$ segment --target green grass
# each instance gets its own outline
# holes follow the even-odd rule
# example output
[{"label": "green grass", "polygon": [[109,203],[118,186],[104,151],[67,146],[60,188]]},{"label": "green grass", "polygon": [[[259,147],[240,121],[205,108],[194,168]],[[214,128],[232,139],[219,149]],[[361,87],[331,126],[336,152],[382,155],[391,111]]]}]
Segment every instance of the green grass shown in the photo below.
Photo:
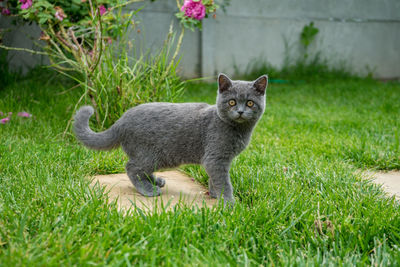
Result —
[{"label": "green grass", "polygon": [[[310,58],[301,57],[297,59],[286,56],[282,67],[278,68],[269,63],[267,59],[260,57],[252,59],[243,71],[239,66],[234,66],[235,70],[234,76],[236,79],[251,80],[262,75],[267,73],[271,79],[270,82],[275,83],[289,83],[322,82],[328,80],[354,80],[358,75],[352,72],[348,65],[344,62],[343,62],[336,66],[332,66],[328,60],[320,56],[322,55],[318,53]],[[368,74],[370,77],[372,74]]]},{"label": "green grass", "polygon": [[[267,110],[254,133],[251,144],[233,163],[231,173],[237,204],[233,209],[201,210],[177,208],[172,212],[147,213],[138,211],[129,216],[118,213],[116,205],[103,196],[100,188],[90,189],[86,177],[95,173],[110,173],[123,171],[126,158],[120,150],[109,152],[90,151],[78,144],[72,135],[62,135],[80,93],[72,91],[62,95],[56,94],[66,89],[54,81],[46,84],[38,78],[11,84],[0,90],[0,111],[7,112],[28,111],[35,116],[29,119],[13,117],[9,124],[0,126],[0,266],[33,265],[57,266],[62,265],[193,265],[252,265],[261,264],[290,265],[360,265],[369,264],[400,265],[400,211],[398,201],[385,197],[380,189],[356,174],[356,169],[400,169],[399,129],[400,87],[398,83],[381,83],[370,80],[347,79],[299,84],[271,85],[268,91]],[[216,85],[190,84],[181,101],[199,101],[213,103],[216,95]],[[185,170],[206,184],[205,172],[197,166],[185,166]],[[317,220],[332,222],[334,229],[323,226],[323,234],[318,233],[314,225]]]}]

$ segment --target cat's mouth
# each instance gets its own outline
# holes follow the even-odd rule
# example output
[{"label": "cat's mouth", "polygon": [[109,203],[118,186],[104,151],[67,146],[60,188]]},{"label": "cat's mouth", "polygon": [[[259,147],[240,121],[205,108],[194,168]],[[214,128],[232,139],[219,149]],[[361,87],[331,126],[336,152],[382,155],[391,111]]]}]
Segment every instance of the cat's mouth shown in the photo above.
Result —
[{"label": "cat's mouth", "polygon": [[241,116],[243,115],[239,115],[235,120],[235,122],[242,123],[246,121],[246,119]]}]

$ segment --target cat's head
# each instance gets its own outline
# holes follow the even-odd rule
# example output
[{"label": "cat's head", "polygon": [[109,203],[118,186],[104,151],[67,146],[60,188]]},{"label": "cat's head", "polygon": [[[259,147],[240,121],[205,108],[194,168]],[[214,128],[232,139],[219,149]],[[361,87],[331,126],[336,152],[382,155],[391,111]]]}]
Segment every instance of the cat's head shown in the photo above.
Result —
[{"label": "cat's head", "polygon": [[250,82],[246,81],[236,81],[232,80],[224,74],[220,74],[218,78],[218,84],[217,107],[219,117],[224,121],[229,123],[238,124],[255,123],[263,114],[265,107],[265,93],[268,82],[268,76],[264,75],[255,80]]}]

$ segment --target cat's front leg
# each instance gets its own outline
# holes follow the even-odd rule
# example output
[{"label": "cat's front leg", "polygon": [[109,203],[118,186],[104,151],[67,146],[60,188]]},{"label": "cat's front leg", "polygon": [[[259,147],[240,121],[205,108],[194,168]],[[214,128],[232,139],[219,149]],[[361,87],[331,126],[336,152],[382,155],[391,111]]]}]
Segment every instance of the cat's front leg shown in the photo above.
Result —
[{"label": "cat's front leg", "polygon": [[215,160],[209,160],[204,162],[203,164],[209,176],[209,186],[210,196],[216,198],[223,197],[225,205],[227,203],[234,204],[235,200],[233,194],[233,188],[230,179],[229,175],[230,161],[222,159]]}]

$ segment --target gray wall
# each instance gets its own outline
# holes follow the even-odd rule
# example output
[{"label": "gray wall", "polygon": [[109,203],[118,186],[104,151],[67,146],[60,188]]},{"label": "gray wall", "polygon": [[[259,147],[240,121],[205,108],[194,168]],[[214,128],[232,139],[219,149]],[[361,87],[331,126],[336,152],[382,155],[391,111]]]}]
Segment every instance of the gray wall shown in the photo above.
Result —
[{"label": "gray wall", "polygon": [[[41,31],[36,25],[12,25],[12,20],[7,17],[0,15],[0,29],[12,29],[4,34],[3,43],[4,45],[12,47],[25,48],[40,51],[40,47],[36,44],[40,44],[38,39],[39,39]],[[39,55],[34,55],[30,53],[10,50],[8,53],[8,62],[11,69],[16,70],[21,70],[24,74],[31,68],[38,64],[49,64],[48,60],[45,56]]]},{"label": "gray wall", "polygon": [[[221,72],[232,73],[235,65],[243,70],[251,60],[261,58],[267,60],[276,67],[282,66],[286,55],[293,60],[301,54],[301,49],[299,38],[302,28],[312,20],[320,31],[315,41],[310,47],[310,53],[320,52],[323,57],[329,60],[330,64],[336,65],[344,63],[356,73],[365,74],[371,71],[375,77],[386,78],[400,77],[400,0],[303,0],[299,1],[279,0],[251,0],[247,1],[231,0],[231,4],[227,9],[226,13],[219,11],[216,19],[210,18],[204,21],[203,31],[186,32],[181,52],[182,60],[180,66],[183,75],[189,77],[210,76]],[[143,22],[139,25],[141,32],[131,35],[143,48],[155,50],[161,45],[168,31],[171,20],[175,22],[175,29],[179,30],[174,17],[176,10],[176,0],[159,0],[152,4],[148,4],[138,15]],[[14,43],[20,45],[18,37],[13,37]],[[144,4],[136,4],[128,8],[136,8]],[[13,65],[23,64],[27,62],[13,62]]]}]

